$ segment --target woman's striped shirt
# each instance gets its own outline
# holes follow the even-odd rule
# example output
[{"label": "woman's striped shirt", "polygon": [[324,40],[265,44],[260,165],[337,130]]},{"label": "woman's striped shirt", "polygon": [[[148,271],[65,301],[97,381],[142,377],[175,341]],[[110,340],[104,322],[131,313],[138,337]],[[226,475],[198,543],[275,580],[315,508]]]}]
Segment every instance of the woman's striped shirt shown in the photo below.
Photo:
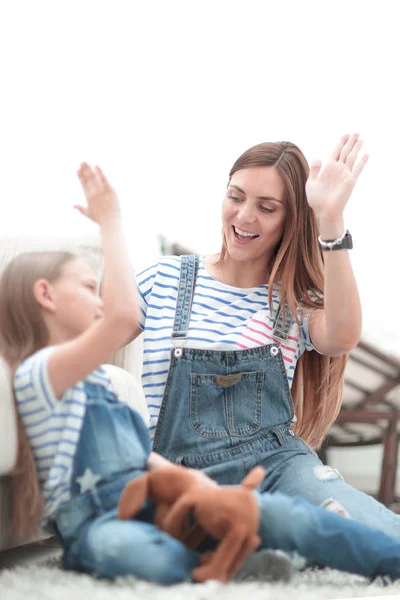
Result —
[{"label": "woman's striped shirt", "polygon": [[[220,350],[229,350],[251,348],[264,345],[272,342],[271,333],[274,319],[270,312],[268,297],[268,284],[248,289],[236,288],[219,282],[206,272],[202,258],[200,260],[186,345],[193,348]],[[176,305],[180,271],[180,257],[173,256],[162,258],[137,275],[141,316],[140,326],[144,332],[144,350],[142,383],[150,414],[150,434],[154,436],[169,368],[172,344],[171,337]],[[300,329],[294,319],[289,332],[288,340],[280,344],[289,384],[291,386],[297,361],[304,350],[314,349],[309,337],[307,321],[300,313]],[[279,284],[274,287],[272,298],[274,311],[280,304]]]}]

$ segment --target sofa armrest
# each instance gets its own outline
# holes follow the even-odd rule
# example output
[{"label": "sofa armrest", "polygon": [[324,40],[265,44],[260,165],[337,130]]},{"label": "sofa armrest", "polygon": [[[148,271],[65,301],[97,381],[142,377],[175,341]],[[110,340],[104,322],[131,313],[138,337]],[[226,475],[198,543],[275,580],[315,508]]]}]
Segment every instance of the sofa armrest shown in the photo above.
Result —
[{"label": "sofa armrest", "polygon": [[143,332],[135,340],[124,347],[117,350],[107,362],[123,369],[133,375],[136,380],[140,381],[142,372],[143,350]]},{"label": "sofa armrest", "polygon": [[128,372],[123,369],[111,364],[105,364],[103,365],[110,377],[113,390],[120,400],[138,412],[141,416],[146,426],[149,426],[150,418],[144,393],[141,384]]},{"label": "sofa armrest", "polygon": [[0,476],[7,474],[11,471],[15,464],[17,456],[17,427],[15,409],[15,404],[12,389],[10,371],[8,366],[4,360],[0,357],[0,425],[1,429],[0,442]]}]

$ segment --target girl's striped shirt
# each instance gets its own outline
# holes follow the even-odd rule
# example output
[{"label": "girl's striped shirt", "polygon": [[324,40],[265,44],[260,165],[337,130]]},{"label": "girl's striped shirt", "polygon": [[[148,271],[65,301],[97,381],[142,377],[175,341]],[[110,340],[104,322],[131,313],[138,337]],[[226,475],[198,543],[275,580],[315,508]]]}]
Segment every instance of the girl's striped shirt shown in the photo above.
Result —
[{"label": "girl's striped shirt", "polygon": [[[65,392],[59,400],[55,395],[47,373],[48,356],[55,347],[46,347],[23,361],[17,369],[14,378],[14,388],[18,410],[32,450],[44,500],[43,526],[70,498],[70,489],[74,459],[78,444],[86,411],[87,398],[83,381],[79,382]],[[101,385],[107,389],[112,390],[110,378],[104,369],[101,367],[89,375],[86,380]]]},{"label": "girl's striped shirt", "polygon": [[[271,337],[274,318],[271,314],[268,299],[268,284],[248,289],[238,288],[221,283],[214,279],[206,270],[202,259],[200,259],[186,346],[193,348],[221,350],[230,350],[252,348],[278,341]],[[180,257],[173,256],[162,258],[137,275],[141,316],[140,326],[144,333],[144,351],[142,383],[150,414],[150,434],[154,436],[169,368],[172,345],[171,336],[175,313],[180,272]],[[300,313],[300,329],[294,319],[289,332],[288,339],[280,344],[289,385],[291,386],[297,361],[304,350],[314,350],[309,336],[307,321]],[[272,298],[275,312],[280,304],[279,284],[274,287]]]}]

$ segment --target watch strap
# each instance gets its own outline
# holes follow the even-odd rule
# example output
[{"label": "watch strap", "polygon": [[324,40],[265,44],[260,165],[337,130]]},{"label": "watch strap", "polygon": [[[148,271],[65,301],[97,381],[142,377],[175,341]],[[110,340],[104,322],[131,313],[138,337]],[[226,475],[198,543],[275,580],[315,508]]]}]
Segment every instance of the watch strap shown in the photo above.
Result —
[{"label": "watch strap", "polygon": [[320,236],[318,237],[318,241],[323,251],[331,251],[345,249],[353,249],[352,237],[349,231],[350,230],[346,230],[343,235],[339,238],[332,240],[322,240]]}]

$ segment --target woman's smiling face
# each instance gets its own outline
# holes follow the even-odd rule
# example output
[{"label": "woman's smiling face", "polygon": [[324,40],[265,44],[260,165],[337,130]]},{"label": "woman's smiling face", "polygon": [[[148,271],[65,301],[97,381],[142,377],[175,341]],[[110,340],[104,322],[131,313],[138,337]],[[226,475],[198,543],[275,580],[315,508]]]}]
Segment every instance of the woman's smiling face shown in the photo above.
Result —
[{"label": "woman's smiling face", "polygon": [[237,171],[231,178],[223,203],[222,212],[223,230],[228,254],[233,260],[243,261],[256,260],[262,258],[269,260],[272,256],[277,245],[281,239],[284,231],[286,214],[285,197],[285,188],[283,180],[273,167],[252,167]]}]

